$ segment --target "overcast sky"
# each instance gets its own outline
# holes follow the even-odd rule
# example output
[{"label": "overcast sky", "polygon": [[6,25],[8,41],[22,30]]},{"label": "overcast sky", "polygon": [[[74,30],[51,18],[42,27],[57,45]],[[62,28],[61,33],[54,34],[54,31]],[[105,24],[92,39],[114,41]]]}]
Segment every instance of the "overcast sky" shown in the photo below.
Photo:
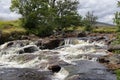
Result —
[{"label": "overcast sky", "polygon": [[[120,9],[117,8],[117,1],[119,0],[79,0],[80,2],[79,8],[78,11],[80,14],[84,16],[88,11],[93,11],[94,13],[94,15],[98,16],[98,21],[107,23],[111,23],[112,25],[113,20],[112,22],[114,15],[115,12],[120,10]],[[0,3],[0,18],[3,18],[8,20],[12,20],[16,19],[20,17],[21,16],[15,13],[10,12],[9,8],[10,6],[11,0],[1,0]]]}]

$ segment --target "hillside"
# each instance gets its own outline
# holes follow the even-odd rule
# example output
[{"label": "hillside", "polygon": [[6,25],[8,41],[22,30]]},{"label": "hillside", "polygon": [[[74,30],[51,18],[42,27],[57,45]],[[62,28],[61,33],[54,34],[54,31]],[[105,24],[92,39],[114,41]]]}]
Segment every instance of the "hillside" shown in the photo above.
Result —
[{"label": "hillside", "polygon": [[114,27],[115,25],[114,24],[110,24],[102,22],[96,22],[95,26],[100,27],[98,26],[102,26],[105,27],[103,26],[108,27],[106,26],[110,27]]}]

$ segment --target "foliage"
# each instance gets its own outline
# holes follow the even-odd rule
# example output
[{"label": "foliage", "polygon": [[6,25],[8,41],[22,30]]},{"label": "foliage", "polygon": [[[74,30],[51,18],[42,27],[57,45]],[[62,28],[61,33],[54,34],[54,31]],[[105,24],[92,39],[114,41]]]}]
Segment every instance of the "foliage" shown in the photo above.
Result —
[{"label": "foliage", "polygon": [[[120,32],[116,33],[116,37],[115,35],[116,39],[112,42],[112,45],[116,45],[120,44]],[[117,50],[113,51],[113,53],[118,54],[120,54],[120,50]]]},{"label": "foliage", "polygon": [[0,44],[1,44],[7,41],[13,40],[20,39],[21,36],[26,34],[26,30],[18,24],[20,24],[20,21],[16,20],[17,21],[0,21],[0,36],[1,34]]},{"label": "foliage", "polygon": [[[78,0],[12,0],[11,10],[16,12],[22,15],[22,16],[21,20],[24,27],[30,32],[32,32],[39,35],[46,35],[44,34],[48,35],[51,34],[54,29],[62,29],[62,30],[66,28],[71,26],[75,26],[80,24],[80,19],[81,21],[82,17],[78,15],[77,11],[77,7],[79,3],[78,4]],[[47,29],[49,33],[46,32]]]},{"label": "foliage", "polygon": [[14,21],[0,21],[0,29],[3,33],[4,34],[9,34],[16,31],[17,32],[25,33],[27,31],[22,27],[20,25],[20,21],[18,20]]},{"label": "foliage", "polygon": [[98,26],[100,27],[95,27],[93,28],[93,32],[98,33],[116,33],[117,28],[115,27],[106,26],[102,27],[104,26]]},{"label": "foliage", "polygon": [[120,32],[120,12],[116,12],[115,14],[114,23],[116,23],[117,29],[118,27],[117,31]]},{"label": "foliage", "polygon": [[120,69],[119,69],[115,71],[117,76],[117,80],[120,80]]},{"label": "foliage", "polygon": [[85,30],[86,31],[92,31],[93,30],[93,26],[96,22],[97,18],[97,16],[94,16],[93,12],[88,12],[85,17],[83,21],[84,22]]},{"label": "foliage", "polygon": [[[114,22],[116,25],[118,29],[117,31],[120,32],[120,12],[116,12],[115,15]],[[119,0],[117,5],[118,5],[119,8],[120,6],[120,2]]]}]

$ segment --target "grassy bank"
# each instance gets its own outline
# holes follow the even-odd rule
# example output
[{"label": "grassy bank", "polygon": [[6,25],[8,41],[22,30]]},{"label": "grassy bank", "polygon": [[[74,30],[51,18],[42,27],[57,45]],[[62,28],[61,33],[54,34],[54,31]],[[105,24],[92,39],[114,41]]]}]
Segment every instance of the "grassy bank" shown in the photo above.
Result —
[{"label": "grassy bank", "polygon": [[[20,21],[18,20],[16,20],[12,21],[0,21],[0,34],[2,31],[2,39],[6,41],[7,41],[7,38],[9,42],[9,37],[12,38],[10,37],[14,38],[19,39],[19,36],[22,35],[26,34],[28,32],[21,26],[20,25]],[[116,27],[104,26],[106,27],[101,26],[103,27],[98,26],[100,27],[93,27],[93,31],[90,33],[111,33],[111,34],[116,32],[117,28]],[[85,27],[83,26],[75,26],[67,28],[66,32],[69,31],[76,31],[81,32],[82,31],[83,32]]]},{"label": "grassy bank", "polygon": [[115,72],[117,76],[117,80],[120,80],[120,69],[116,70]]},{"label": "grassy bank", "polygon": [[0,44],[1,44],[7,41],[19,39],[20,36],[26,34],[26,30],[21,26],[20,25],[20,21],[18,20],[14,20],[16,21],[0,21],[0,36],[1,34]]},{"label": "grassy bank", "polygon": [[[98,27],[93,27],[93,31],[91,32],[98,33],[115,33],[117,31],[117,27],[113,26],[115,27],[107,26],[100,26]],[[86,27],[82,26],[79,26],[75,27],[71,27],[66,30],[72,30],[70,31],[75,30],[80,31],[84,31],[84,28]]]},{"label": "grassy bank", "polygon": [[2,34],[10,34],[15,32],[18,33],[25,33],[27,31],[22,27],[20,25],[20,21],[18,20],[14,21],[0,21],[0,29],[2,32]]},{"label": "grassy bank", "polygon": [[95,27],[93,30],[93,32],[102,33],[115,33],[117,31],[117,27],[113,27],[105,26],[103,27]]}]

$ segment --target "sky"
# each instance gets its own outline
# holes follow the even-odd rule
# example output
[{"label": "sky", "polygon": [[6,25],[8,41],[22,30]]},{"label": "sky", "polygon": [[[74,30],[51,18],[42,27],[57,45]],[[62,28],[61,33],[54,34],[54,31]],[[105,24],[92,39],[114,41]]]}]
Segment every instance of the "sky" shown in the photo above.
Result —
[{"label": "sky", "polygon": [[[98,21],[108,23],[113,24],[114,13],[117,11],[120,11],[119,7],[118,9],[117,6],[117,1],[119,0],[79,0],[80,4],[78,7],[78,13],[83,16],[85,16],[85,15],[89,10],[90,12],[93,11],[94,13],[94,15],[98,17]],[[11,4],[11,0],[0,0],[0,18],[7,20],[14,20],[19,18],[21,16],[17,14],[18,13],[12,12],[11,12],[9,8]]]}]

